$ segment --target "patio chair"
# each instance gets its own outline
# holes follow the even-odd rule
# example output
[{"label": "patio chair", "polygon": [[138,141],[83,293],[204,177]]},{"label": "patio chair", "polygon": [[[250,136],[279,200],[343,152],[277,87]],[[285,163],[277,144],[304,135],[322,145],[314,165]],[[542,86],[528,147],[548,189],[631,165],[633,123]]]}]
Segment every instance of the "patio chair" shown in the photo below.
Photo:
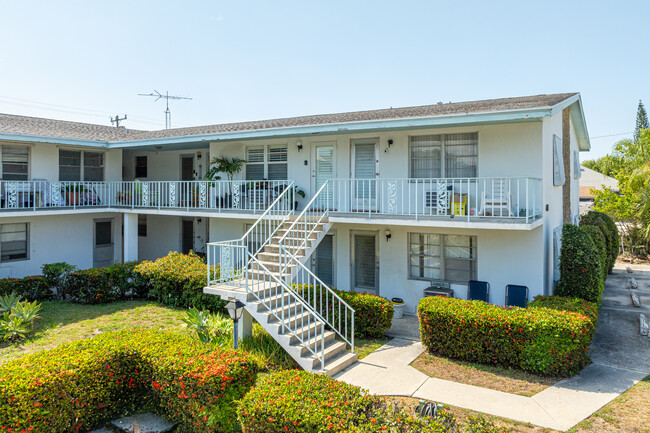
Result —
[{"label": "patio chair", "polygon": [[513,216],[508,180],[504,179],[496,179],[485,184],[484,190],[481,194],[481,204],[479,212],[479,216],[485,216],[489,213],[492,216]]},{"label": "patio chair", "polygon": [[478,300],[483,301],[487,303],[489,302],[489,293],[490,285],[488,282],[482,281],[470,280],[468,283],[467,300]]},{"label": "patio chair", "polygon": [[523,308],[527,308],[529,290],[527,286],[517,285],[507,285],[505,295],[505,302],[506,306],[514,306]]}]

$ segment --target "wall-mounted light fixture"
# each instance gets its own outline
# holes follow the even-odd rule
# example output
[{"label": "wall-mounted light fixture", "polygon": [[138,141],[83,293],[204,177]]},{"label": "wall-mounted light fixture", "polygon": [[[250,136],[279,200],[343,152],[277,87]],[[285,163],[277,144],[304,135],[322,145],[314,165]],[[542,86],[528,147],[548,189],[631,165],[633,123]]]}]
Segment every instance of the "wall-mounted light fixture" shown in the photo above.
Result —
[{"label": "wall-mounted light fixture", "polygon": [[387,229],[388,230],[385,230],[386,241],[389,242],[392,237],[392,235],[391,231]]},{"label": "wall-mounted light fixture", "polygon": [[202,156],[201,152],[197,152],[196,155],[197,159],[200,160]]},{"label": "wall-mounted light fixture", "polygon": [[388,139],[387,144],[388,142],[388,146],[385,150],[385,153],[389,153],[389,151],[393,143],[393,140],[392,139]]},{"label": "wall-mounted light fixture", "polygon": [[297,143],[296,141],[298,151],[300,152],[303,148],[302,140],[297,140]]},{"label": "wall-mounted light fixture", "polygon": [[197,217],[196,219],[197,223],[198,223],[200,224],[202,220],[201,217]]}]

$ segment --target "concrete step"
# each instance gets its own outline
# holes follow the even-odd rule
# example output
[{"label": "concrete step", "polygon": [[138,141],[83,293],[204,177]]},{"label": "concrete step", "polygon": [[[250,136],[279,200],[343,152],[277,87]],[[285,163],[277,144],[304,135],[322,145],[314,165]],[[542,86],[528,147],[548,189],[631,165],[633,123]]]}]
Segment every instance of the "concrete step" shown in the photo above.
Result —
[{"label": "concrete step", "polygon": [[358,360],[358,354],[345,351],[340,353],[338,357],[328,360],[325,364],[325,368],[324,373],[331,377],[335,375],[344,369],[353,364]]},{"label": "concrete step", "polygon": [[[335,338],[336,334],[331,331],[325,331],[324,336],[317,334],[301,343],[295,336],[292,336],[292,344],[300,349],[301,356],[308,357],[312,354],[308,349],[316,350],[316,348],[321,349],[321,342],[324,338],[325,347],[324,351],[326,355],[325,358],[327,361],[328,357],[332,357],[341,350],[340,345],[334,343],[338,341]],[[345,344],[341,349],[345,350]],[[337,353],[330,353],[335,352]]]}]

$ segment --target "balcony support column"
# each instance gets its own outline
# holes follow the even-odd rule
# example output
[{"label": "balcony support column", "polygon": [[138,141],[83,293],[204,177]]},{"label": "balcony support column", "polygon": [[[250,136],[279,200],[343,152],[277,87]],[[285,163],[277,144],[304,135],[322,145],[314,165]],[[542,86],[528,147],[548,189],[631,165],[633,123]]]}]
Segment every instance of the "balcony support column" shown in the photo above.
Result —
[{"label": "balcony support column", "polygon": [[123,222],[124,226],[123,243],[124,253],[123,262],[138,261],[138,214],[134,213],[124,213]]}]

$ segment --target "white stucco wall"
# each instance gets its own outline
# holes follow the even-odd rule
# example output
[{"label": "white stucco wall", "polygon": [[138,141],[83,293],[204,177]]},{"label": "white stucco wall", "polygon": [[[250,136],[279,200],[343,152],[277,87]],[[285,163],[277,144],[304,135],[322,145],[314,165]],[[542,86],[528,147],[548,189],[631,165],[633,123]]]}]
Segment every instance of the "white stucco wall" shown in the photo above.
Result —
[{"label": "white stucco wall", "polygon": [[23,218],[1,218],[0,223],[25,222],[29,223],[29,259],[4,263],[0,263],[0,278],[13,277],[40,274],[42,264],[64,261],[75,265],[83,269],[93,267],[94,225],[94,219],[113,218],[114,261],[119,262],[122,256],[122,215],[115,213],[95,213],[97,214],[45,215]]},{"label": "white stucco wall", "polygon": [[[139,180],[148,180],[152,181],[165,180],[181,180],[181,156],[192,156],[194,162],[195,180],[201,180],[207,170],[209,159],[209,153],[207,148],[202,149],[197,149],[161,151],[123,150],[122,161],[124,168],[124,180],[130,181],[135,179],[135,158],[138,156],[147,156],[147,177]],[[201,158],[197,158],[197,152],[201,153]]]}]

